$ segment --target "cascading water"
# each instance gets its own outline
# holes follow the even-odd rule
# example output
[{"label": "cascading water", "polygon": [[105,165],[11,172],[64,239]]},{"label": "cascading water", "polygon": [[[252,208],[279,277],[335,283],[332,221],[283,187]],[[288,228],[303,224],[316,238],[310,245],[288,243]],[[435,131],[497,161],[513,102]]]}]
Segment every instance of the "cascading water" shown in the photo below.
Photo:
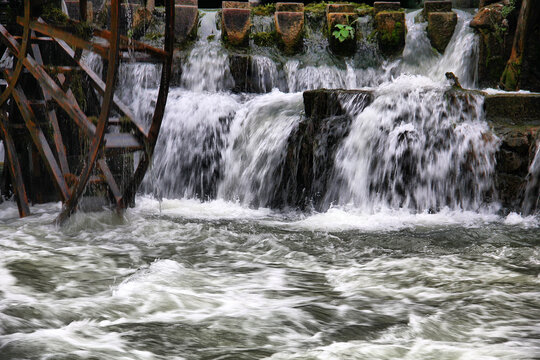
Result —
[{"label": "cascading water", "polygon": [[229,70],[227,54],[222,47],[220,41],[221,31],[217,29],[216,24],[217,11],[202,11],[202,16],[201,23],[198,34],[198,40],[192,50],[182,67],[181,83],[183,87],[195,91],[209,91],[214,92],[230,88],[233,82]]},{"label": "cascading water", "polygon": [[[483,118],[482,97],[454,89],[444,82],[444,71],[453,71],[465,86],[474,86],[474,65],[475,43],[466,25],[471,16],[460,11],[457,31],[444,55],[433,54],[424,33],[425,25],[410,23],[416,13],[408,14],[409,29],[404,57],[368,67],[360,53],[345,61],[327,54],[322,33],[308,33],[306,52],[295,58],[275,61],[273,54],[256,53],[251,60],[254,89],[265,94],[237,93],[228,67],[234,55],[220,45],[214,11],[204,11],[198,40],[180,53],[182,73],[170,93],[157,146],[141,190],[157,196],[139,195],[135,207],[118,216],[109,211],[76,214],[62,228],[51,225],[60,210],[60,203],[33,205],[31,217],[19,220],[14,202],[0,203],[0,359],[107,359],[116,360],[223,359],[312,360],[343,359],[440,359],[538,360],[540,332],[538,217],[482,211],[490,206],[482,203],[491,191],[494,154],[498,139],[491,137]],[[117,94],[143,122],[155,100],[158,69],[146,64],[122,63]],[[318,87],[364,87],[361,91],[332,92],[331,107],[320,90],[312,106],[300,91]],[[527,198],[537,201],[540,155],[538,150],[529,175]],[[272,210],[267,207],[301,207],[306,192],[323,205],[313,211]],[[103,64],[100,59],[88,56],[85,61],[100,75]],[[416,62],[413,53],[424,60]]]},{"label": "cascading water", "polygon": [[372,210],[383,207],[398,208],[402,207],[420,210],[437,210],[444,206],[453,208],[477,210],[482,203],[486,193],[492,190],[492,174],[494,169],[497,141],[490,135],[488,126],[482,119],[482,96],[466,95],[451,91],[420,76],[402,75],[397,79],[378,88],[374,102],[359,113],[355,113],[355,104],[344,104],[353,120],[350,134],[336,155],[336,175],[344,186],[331,192],[337,195],[337,203],[345,205],[351,203],[356,207]]},{"label": "cascading water", "polygon": [[540,142],[536,146],[537,150],[535,156],[530,166],[529,171],[527,185],[526,185],[523,203],[523,213],[527,215],[534,213],[535,210],[540,210]]},{"label": "cascading water", "polygon": [[[233,95],[223,91],[229,87],[228,55],[220,45],[215,11],[204,11],[198,38],[182,69],[182,89],[172,89],[164,124],[152,170],[145,183],[146,192],[156,188],[167,197],[223,198],[254,206],[269,206],[277,193],[284,164],[287,140],[303,118],[300,90],[323,88],[355,88],[365,86],[374,90],[375,101],[361,112],[355,113],[355,104],[342,104],[352,121],[350,132],[337,151],[334,170],[329,170],[334,178],[326,192],[325,205],[350,205],[370,212],[383,207],[436,211],[443,208],[478,210],[492,190],[492,176],[497,140],[489,136],[487,125],[483,120],[482,97],[451,92],[443,81],[444,71],[451,70],[459,76],[475,72],[476,40],[467,25],[472,16],[458,10],[458,26],[445,54],[434,54],[425,33],[426,23],[416,24],[413,20],[418,12],[406,14],[409,30],[403,57],[378,68],[355,68],[354,61],[347,61],[345,70],[329,65],[303,65],[300,60],[288,60],[283,69],[290,95],[284,93],[275,64],[266,56],[254,56],[252,68],[260,90],[265,93],[273,87],[282,88],[262,96]],[[473,86],[476,78],[461,76],[465,85]]]}]

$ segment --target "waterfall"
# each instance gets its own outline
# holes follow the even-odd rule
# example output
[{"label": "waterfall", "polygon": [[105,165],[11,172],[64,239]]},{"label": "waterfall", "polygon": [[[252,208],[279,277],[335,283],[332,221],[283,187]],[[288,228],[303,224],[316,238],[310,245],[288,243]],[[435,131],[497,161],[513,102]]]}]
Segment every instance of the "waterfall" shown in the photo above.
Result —
[{"label": "waterfall", "polygon": [[458,16],[458,21],[452,37],[443,55],[437,53],[431,46],[430,42],[427,36],[427,22],[421,23],[415,23],[415,17],[419,14],[421,10],[415,11],[406,15],[406,19],[408,31],[406,38],[406,43],[403,54],[402,60],[397,60],[401,66],[400,72],[405,73],[423,75],[428,77],[435,81],[444,81],[446,72],[452,72],[459,78],[462,85],[467,88],[476,88],[478,55],[478,40],[473,29],[468,26],[474,16],[464,11],[454,9]]},{"label": "waterfall", "polygon": [[299,122],[303,106],[301,93],[287,94],[276,91],[269,94],[258,97],[246,103],[244,107],[238,111],[231,125],[230,143],[224,155],[225,169],[225,176],[219,187],[218,196],[229,200],[239,200],[246,204],[267,206],[269,202],[280,177],[280,166],[284,160],[288,136]]},{"label": "waterfall", "polygon": [[536,144],[537,150],[534,158],[529,168],[529,173],[527,177],[527,184],[525,190],[523,205],[523,214],[527,215],[531,214],[536,210],[540,209],[540,146],[540,142]]},{"label": "waterfall", "polygon": [[332,190],[338,204],[349,204],[370,211],[384,207],[399,208],[403,207],[418,210],[437,210],[445,206],[453,208],[477,210],[482,204],[484,195],[492,190],[492,174],[494,170],[497,140],[490,136],[487,124],[483,121],[482,98],[476,95],[466,95],[458,93],[444,93],[447,89],[423,77],[403,75],[393,82],[380,87],[372,104],[359,113],[355,112],[355,104],[343,104],[353,121],[350,133],[338,151],[336,159],[336,184],[340,184],[340,188]]},{"label": "waterfall", "polygon": [[183,87],[196,91],[209,91],[213,92],[223,90],[231,87],[233,82],[229,70],[227,54],[222,47],[220,41],[221,31],[217,29],[216,23],[217,11],[202,11],[201,23],[198,34],[198,39],[182,68],[181,83]]},{"label": "waterfall", "polygon": [[[162,194],[166,197],[184,197],[205,200],[218,198],[253,206],[272,206],[289,197],[285,193],[284,176],[290,176],[287,150],[301,123],[312,121],[304,116],[301,90],[322,88],[363,88],[372,91],[374,100],[369,104],[343,99],[341,105],[348,120],[338,126],[341,136],[328,155],[324,155],[328,140],[321,134],[315,143],[320,162],[314,176],[312,190],[323,197],[323,209],[332,206],[352,206],[363,211],[372,212],[382,208],[403,208],[412,211],[437,211],[443,208],[477,210],[489,207],[484,201],[492,197],[494,168],[498,139],[492,136],[483,117],[482,96],[452,90],[444,81],[444,72],[453,71],[465,86],[475,86],[476,38],[467,25],[473,16],[457,10],[459,20],[454,34],[444,54],[434,53],[425,34],[426,24],[412,21],[418,12],[407,13],[408,32],[403,57],[375,66],[359,66],[357,57],[338,63],[319,57],[322,41],[316,33],[307,42],[307,54],[277,64],[271,56],[253,55],[249,67],[252,87],[265,94],[233,94],[228,52],[220,43],[215,11],[203,11],[197,41],[184,52],[180,87],[171,89],[153,164],[143,183],[143,191]],[[121,69],[122,89],[120,96],[141,118],[149,113],[155,93],[156,69],[142,64],[126,64]],[[331,122],[344,120],[328,118],[321,129],[337,126]]]},{"label": "waterfall", "polygon": [[169,198],[180,197],[208,199],[216,198],[217,184],[222,175],[223,163],[222,154],[228,143],[228,136],[231,119],[240,105],[236,97],[218,93],[196,96],[191,92],[180,89],[174,89],[169,94],[168,105],[156,149],[152,168],[143,185],[143,189],[149,192],[158,191],[164,196]]}]

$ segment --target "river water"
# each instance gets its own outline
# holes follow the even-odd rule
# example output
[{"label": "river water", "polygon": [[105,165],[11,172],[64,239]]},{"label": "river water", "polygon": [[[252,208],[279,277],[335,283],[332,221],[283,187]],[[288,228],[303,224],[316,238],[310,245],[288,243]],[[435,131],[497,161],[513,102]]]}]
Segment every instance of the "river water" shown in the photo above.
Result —
[{"label": "river water", "polygon": [[[0,204],[0,359],[532,359],[540,359],[540,217],[502,212],[495,198],[488,202],[483,195],[493,187],[494,155],[499,145],[497,138],[483,136],[489,128],[483,118],[482,99],[474,96],[449,108],[442,96],[448,87],[443,74],[452,70],[466,87],[475,87],[476,39],[467,25],[471,15],[460,11],[457,32],[444,55],[433,54],[424,34],[425,25],[412,22],[415,13],[408,14],[407,44],[402,59],[365,67],[360,53],[371,51],[366,44],[353,59],[341,63],[324,52],[324,37],[313,35],[307,54],[278,63],[262,53],[254,57],[260,89],[267,94],[233,93],[227,53],[210,35],[218,35],[213,11],[204,13],[197,43],[186,55],[179,86],[172,89],[153,165],[145,180],[135,208],[120,216],[109,210],[77,214],[63,227],[52,225],[61,204],[34,205],[31,217],[20,220],[13,202]],[[371,89],[376,99],[369,105],[343,98],[342,105],[351,120],[349,133],[337,146],[320,207],[299,210],[292,206],[272,210],[271,203],[280,189],[280,177],[289,138],[304,120],[302,90],[322,87]],[[149,65],[127,65],[121,71],[121,96],[142,119],[148,114],[155,93],[157,70]],[[533,199],[537,183],[531,182],[527,195]],[[535,180],[539,169],[535,160],[530,174]]]}]

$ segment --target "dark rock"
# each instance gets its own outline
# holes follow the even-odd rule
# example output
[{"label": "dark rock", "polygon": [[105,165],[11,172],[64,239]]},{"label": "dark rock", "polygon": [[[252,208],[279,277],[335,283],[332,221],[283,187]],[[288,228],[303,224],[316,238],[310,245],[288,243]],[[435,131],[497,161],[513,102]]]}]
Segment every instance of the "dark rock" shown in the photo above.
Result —
[{"label": "dark rock", "polygon": [[229,54],[229,68],[234,84],[231,91],[238,93],[264,93],[270,91],[275,84],[272,83],[272,78],[269,74],[263,73],[258,69],[256,60],[255,62],[252,57],[248,55],[234,54]]},{"label": "dark rock", "polygon": [[452,6],[455,8],[474,8],[478,7],[479,1],[477,0],[452,0]]},{"label": "dark rock", "polygon": [[488,120],[493,129],[493,133],[501,140],[500,148],[496,155],[496,187],[500,201],[505,208],[515,211],[520,211],[524,199],[529,173],[529,169],[534,158],[540,138],[540,95],[534,94],[499,94],[495,95],[486,95],[484,103],[486,120]]},{"label": "dark rock", "polygon": [[185,5],[198,6],[198,0],[175,0],[175,5]]},{"label": "dark rock", "polygon": [[290,54],[294,53],[297,51],[301,50],[302,46],[304,23],[304,12],[285,12],[277,11],[274,16],[275,20],[276,31],[282,43],[285,53]]},{"label": "dark rock", "polygon": [[380,50],[384,55],[389,56],[397,55],[401,53],[405,45],[406,25],[404,12],[380,12],[375,17],[375,28],[377,32],[377,38]]},{"label": "dark rock", "polygon": [[496,155],[495,179],[498,198],[504,208],[514,211],[520,211],[522,208],[528,183],[529,169],[535,155],[536,150],[536,145],[540,139],[540,126],[505,126],[498,124],[494,126],[494,132],[501,140],[500,148]]},{"label": "dark rock", "polygon": [[373,8],[374,15],[382,11],[398,11],[402,8],[400,2],[375,2]]},{"label": "dark rock", "polygon": [[[336,54],[346,56],[352,55],[356,51],[357,41],[357,34],[356,23],[354,22],[359,16],[355,13],[339,13],[331,12],[327,14],[327,20],[329,44],[331,50]],[[335,31],[339,29],[335,25],[348,25],[352,27],[353,35],[342,41],[341,41],[332,34]]]},{"label": "dark rock", "polygon": [[481,8],[471,21],[470,24],[471,27],[477,29],[488,29],[493,31],[498,27],[502,26],[502,22],[503,18],[502,14],[503,4],[497,3],[492,5]]},{"label": "dark rock", "polygon": [[432,46],[442,54],[445,50],[453,35],[457,22],[457,14],[453,12],[433,12],[428,15],[428,23],[427,32]]},{"label": "dark rock", "polygon": [[175,5],[175,41],[178,43],[182,43],[186,41],[195,39],[197,33],[198,21],[198,7],[195,5]]},{"label": "dark rock", "polygon": [[511,14],[507,20],[508,26],[504,25],[502,13],[503,5],[499,3],[486,6],[480,9],[471,22],[470,26],[476,29],[480,36],[479,56],[478,67],[478,82],[481,87],[496,87],[504,70],[512,48],[513,41],[516,22],[515,14]]},{"label": "dark rock", "polygon": [[229,58],[229,68],[233,79],[235,84],[232,90],[237,93],[242,92],[249,92],[251,86],[250,79],[252,75],[251,72],[251,57],[247,55],[230,55]]},{"label": "dark rock", "polygon": [[327,193],[332,182],[336,180],[332,171],[336,152],[341,141],[349,134],[351,119],[340,105],[346,101],[356,101],[361,109],[373,102],[373,96],[371,92],[358,90],[324,90],[304,91],[304,101],[306,113],[306,118],[301,121],[297,129],[293,132],[288,140],[287,154],[283,167],[280,171],[281,180],[271,203],[272,207],[293,207],[303,209],[311,207],[321,211],[327,209],[331,200],[331,194]]},{"label": "dark rock", "polygon": [[302,3],[278,3],[280,2],[276,3],[276,12],[304,12],[304,4]]},{"label": "dark rock", "polygon": [[452,1],[425,1],[424,4],[424,8],[423,12],[425,17],[427,17],[430,13],[435,12],[448,12],[452,11]]},{"label": "dark rock", "polygon": [[[222,13],[222,36],[225,42],[234,46],[247,46],[249,43],[249,35],[251,24],[251,11],[247,8],[229,8],[223,8]],[[222,2],[225,3],[233,3],[231,2]],[[237,4],[244,4],[242,3],[234,3]]]}]

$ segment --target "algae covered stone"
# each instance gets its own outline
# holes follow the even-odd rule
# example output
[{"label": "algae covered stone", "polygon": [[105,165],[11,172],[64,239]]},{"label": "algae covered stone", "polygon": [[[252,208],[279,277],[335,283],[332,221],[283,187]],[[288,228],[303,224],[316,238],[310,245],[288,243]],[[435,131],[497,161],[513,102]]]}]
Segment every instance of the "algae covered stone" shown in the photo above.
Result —
[{"label": "algae covered stone", "polygon": [[384,11],[378,13],[375,17],[375,28],[377,32],[377,39],[379,46],[379,48],[384,55],[389,56],[397,55],[401,53],[405,45],[406,27],[405,16],[404,12],[398,12],[394,11],[388,12]]},{"label": "algae covered stone", "polygon": [[441,55],[445,50],[453,35],[457,22],[457,14],[453,12],[433,12],[428,15],[428,24],[427,31],[431,44]]}]

